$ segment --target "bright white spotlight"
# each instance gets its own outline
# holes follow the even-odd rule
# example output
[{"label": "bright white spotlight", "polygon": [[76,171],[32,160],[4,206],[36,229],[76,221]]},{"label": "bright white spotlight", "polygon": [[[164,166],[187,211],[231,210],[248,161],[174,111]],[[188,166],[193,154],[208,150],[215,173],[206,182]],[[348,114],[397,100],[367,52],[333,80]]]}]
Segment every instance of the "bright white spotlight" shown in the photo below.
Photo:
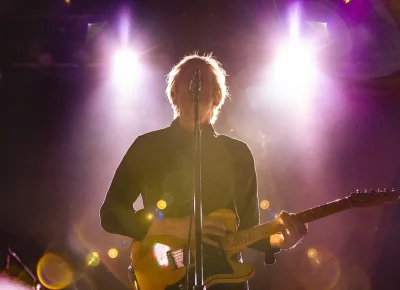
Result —
[{"label": "bright white spotlight", "polygon": [[316,64],[313,57],[313,51],[312,46],[302,42],[298,39],[293,39],[286,43],[281,47],[274,63],[272,72],[273,88],[275,92],[281,96],[283,95],[288,98],[293,98],[304,97],[308,94],[312,93],[313,86],[316,81],[317,73]]},{"label": "bright white spotlight", "polygon": [[114,55],[113,70],[113,79],[116,84],[122,88],[133,85],[136,77],[137,77],[138,65],[138,61],[137,57],[134,52],[127,48],[123,48],[118,50]]}]

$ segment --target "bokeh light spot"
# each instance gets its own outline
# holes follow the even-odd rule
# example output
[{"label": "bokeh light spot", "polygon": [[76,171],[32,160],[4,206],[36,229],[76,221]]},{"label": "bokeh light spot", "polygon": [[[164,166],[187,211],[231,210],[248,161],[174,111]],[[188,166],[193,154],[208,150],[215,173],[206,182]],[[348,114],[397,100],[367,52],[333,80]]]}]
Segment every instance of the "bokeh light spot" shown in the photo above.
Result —
[{"label": "bokeh light spot", "polygon": [[312,259],[316,258],[317,257],[317,253],[316,249],[312,248],[307,251],[307,256]]},{"label": "bokeh light spot", "polygon": [[265,210],[269,208],[270,204],[268,200],[262,200],[260,203],[260,208]]},{"label": "bokeh light spot", "polygon": [[166,208],[167,205],[165,201],[163,200],[159,200],[157,203],[157,207],[162,210]]},{"label": "bokeh light spot", "polygon": [[73,279],[73,272],[67,262],[62,258],[52,253],[46,253],[39,261],[37,267],[37,275],[39,280],[46,288],[51,289],[64,289],[72,283]]},{"label": "bokeh light spot", "polygon": [[118,255],[118,250],[114,248],[111,248],[108,252],[108,256],[113,259],[117,257]]},{"label": "bokeh light spot", "polygon": [[86,257],[86,260],[87,266],[94,267],[98,266],[100,262],[100,260],[99,256],[97,252],[91,252],[93,253],[89,253]]}]

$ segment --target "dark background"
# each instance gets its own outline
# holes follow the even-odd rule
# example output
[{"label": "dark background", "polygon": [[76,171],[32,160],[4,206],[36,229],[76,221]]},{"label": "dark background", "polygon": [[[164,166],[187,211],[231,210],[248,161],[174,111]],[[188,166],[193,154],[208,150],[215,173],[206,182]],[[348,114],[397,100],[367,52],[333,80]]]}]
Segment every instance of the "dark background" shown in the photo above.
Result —
[{"label": "dark background", "polygon": [[[285,16],[291,1],[72,1],[1,1],[0,6],[0,40],[1,156],[0,257],[3,262],[9,243],[34,272],[38,261],[45,252],[57,253],[74,269],[76,281],[69,289],[126,289],[129,239],[104,233],[99,226],[98,211],[118,163],[135,137],[145,132],[167,126],[172,120],[172,114],[164,94],[165,76],[180,57],[196,50],[214,53],[226,68],[232,97],[226,104],[216,127],[218,131],[246,141],[255,155],[261,199],[269,199],[271,206],[269,211],[262,211],[262,221],[269,221],[282,209],[295,212],[345,196],[356,189],[394,187],[400,188],[400,70],[398,41],[399,5],[394,1],[383,1],[380,9],[375,1],[352,1],[347,5],[341,1],[303,1],[306,7],[327,5],[336,11],[348,26],[347,32],[333,25],[334,39],[349,33],[354,45],[345,54],[325,52],[321,54],[326,82],[321,87],[306,119],[298,119],[298,108],[290,104],[275,104],[271,98],[261,98],[263,92],[251,93],[251,89],[260,86],[260,74],[272,59],[274,39],[285,33]],[[275,266],[263,266],[261,256],[253,252],[246,253],[246,259],[257,265],[257,274],[251,283],[255,289],[398,289],[397,276],[400,211],[398,205],[366,209],[355,209],[311,224],[309,234],[296,249],[279,254]],[[140,86],[126,103],[113,102],[118,94],[106,89],[108,54],[101,49],[101,43],[115,41],[120,11],[127,8],[131,20],[131,39],[147,68]],[[102,263],[97,267],[86,267],[85,256],[92,251],[98,252]],[[88,32],[88,23],[109,21],[99,34]],[[321,260],[319,266],[307,257],[308,248],[315,248]],[[107,250],[113,247],[119,249],[119,256],[113,260],[107,258]],[[369,41],[363,42],[360,27],[372,32]],[[345,47],[345,42],[337,41],[336,52]],[[45,66],[42,59],[51,55],[50,65]],[[346,64],[353,69],[339,70],[340,64]],[[316,18],[332,17],[323,13]]]}]

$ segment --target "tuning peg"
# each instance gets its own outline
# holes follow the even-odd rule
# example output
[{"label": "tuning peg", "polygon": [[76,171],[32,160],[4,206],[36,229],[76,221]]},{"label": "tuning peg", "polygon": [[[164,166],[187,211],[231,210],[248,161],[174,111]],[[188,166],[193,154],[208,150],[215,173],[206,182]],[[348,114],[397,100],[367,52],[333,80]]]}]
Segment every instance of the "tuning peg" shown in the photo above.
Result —
[{"label": "tuning peg", "polygon": [[359,188],[358,190],[357,188],[356,193],[359,194],[360,192]]},{"label": "tuning peg", "polygon": [[380,193],[382,192],[381,188],[378,188],[377,192]]},{"label": "tuning peg", "polygon": [[365,188],[363,193],[366,194],[368,193],[368,190],[366,189]]}]

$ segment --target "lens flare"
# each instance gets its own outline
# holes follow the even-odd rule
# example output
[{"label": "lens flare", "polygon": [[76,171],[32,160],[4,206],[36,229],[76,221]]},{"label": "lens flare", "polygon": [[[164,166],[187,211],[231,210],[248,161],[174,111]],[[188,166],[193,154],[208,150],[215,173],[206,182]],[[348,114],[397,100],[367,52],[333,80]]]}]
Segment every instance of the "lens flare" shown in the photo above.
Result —
[{"label": "lens flare", "polygon": [[93,253],[89,253],[86,257],[86,260],[87,266],[94,267],[98,266],[100,264],[100,260],[99,256],[97,252],[91,252]]},{"label": "lens flare", "polygon": [[65,260],[58,256],[52,253],[46,253],[39,261],[37,267],[37,275],[39,280],[46,288],[51,289],[64,289],[72,283],[73,279],[73,271]]}]

